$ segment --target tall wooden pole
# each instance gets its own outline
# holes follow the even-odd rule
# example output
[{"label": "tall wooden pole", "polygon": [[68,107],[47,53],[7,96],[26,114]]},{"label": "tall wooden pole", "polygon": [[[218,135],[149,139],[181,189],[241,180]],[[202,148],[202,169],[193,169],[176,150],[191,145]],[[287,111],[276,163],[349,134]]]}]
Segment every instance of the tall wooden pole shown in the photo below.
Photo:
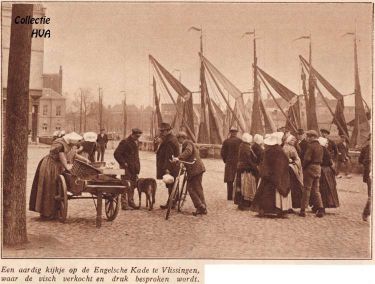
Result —
[{"label": "tall wooden pole", "polygon": [[98,89],[99,99],[99,106],[98,104],[99,112],[99,131],[101,131],[102,127],[102,96],[101,92],[102,88],[99,87]]},{"label": "tall wooden pole", "polygon": [[79,126],[80,135],[82,132],[82,123],[83,107],[83,92],[81,88],[80,89],[80,128]]},{"label": "tall wooden pole", "polygon": [[12,10],[10,40],[7,89],[6,112],[4,147],[3,188],[3,245],[14,245],[27,242],[26,215],[26,188],[27,166],[29,107],[29,85],[31,58],[31,37],[32,25],[25,25],[15,24],[15,17],[24,18],[33,14],[33,5],[29,4],[12,4]]},{"label": "tall wooden pole", "polygon": [[125,138],[127,134],[127,119],[126,102],[126,93],[125,91],[121,91],[123,94],[124,92],[123,108],[123,137]]}]

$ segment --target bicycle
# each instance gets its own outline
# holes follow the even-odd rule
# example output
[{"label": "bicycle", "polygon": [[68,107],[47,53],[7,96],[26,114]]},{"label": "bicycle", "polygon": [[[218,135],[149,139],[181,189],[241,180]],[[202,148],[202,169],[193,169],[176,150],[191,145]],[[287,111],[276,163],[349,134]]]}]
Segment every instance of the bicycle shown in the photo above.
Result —
[{"label": "bicycle", "polygon": [[[179,167],[179,171],[174,183],[171,193],[169,196],[167,205],[167,209],[165,219],[168,220],[170,213],[172,208],[177,205],[177,209],[180,213],[183,206],[186,199],[187,193],[187,173],[184,165],[187,164],[191,165],[195,163],[195,159],[191,162],[184,161],[176,159],[173,160],[180,162]],[[183,179],[181,183],[180,184],[181,175],[183,175]]]}]

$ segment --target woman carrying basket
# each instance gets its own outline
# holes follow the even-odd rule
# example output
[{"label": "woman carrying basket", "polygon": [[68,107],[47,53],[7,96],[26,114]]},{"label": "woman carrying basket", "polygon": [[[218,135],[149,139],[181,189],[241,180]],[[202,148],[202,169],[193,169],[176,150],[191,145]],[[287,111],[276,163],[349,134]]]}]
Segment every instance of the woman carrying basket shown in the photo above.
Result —
[{"label": "woman carrying basket", "polygon": [[69,171],[71,168],[71,164],[75,158],[89,163],[89,160],[81,156],[76,153],[76,146],[82,138],[81,136],[74,132],[72,132],[61,138],[58,138],[52,142],[49,154],[42,159],[39,163],[35,174],[32,186],[29,203],[29,210],[41,213],[40,214],[41,218],[49,220],[56,218],[57,209],[56,206],[55,196],[57,192],[57,177],[65,170]]}]

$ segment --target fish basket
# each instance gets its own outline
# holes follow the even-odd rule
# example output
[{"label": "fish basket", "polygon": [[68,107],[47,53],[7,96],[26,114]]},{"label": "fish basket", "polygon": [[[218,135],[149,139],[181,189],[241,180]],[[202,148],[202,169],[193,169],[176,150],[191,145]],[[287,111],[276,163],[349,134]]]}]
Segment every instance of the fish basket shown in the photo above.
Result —
[{"label": "fish basket", "polygon": [[74,160],[72,169],[71,170],[72,175],[75,176],[79,177],[81,179],[90,179],[95,177],[102,172],[98,169],[84,162],[78,160]]},{"label": "fish basket", "polygon": [[92,162],[91,165],[96,168],[102,168],[106,166],[106,162]]}]

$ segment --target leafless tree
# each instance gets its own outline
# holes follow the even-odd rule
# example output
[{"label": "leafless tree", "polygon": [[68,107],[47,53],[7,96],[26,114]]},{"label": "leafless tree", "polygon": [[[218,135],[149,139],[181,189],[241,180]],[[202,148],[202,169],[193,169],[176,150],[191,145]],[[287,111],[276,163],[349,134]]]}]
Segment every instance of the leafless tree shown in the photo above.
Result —
[{"label": "leafless tree", "polygon": [[[80,132],[86,132],[87,128],[87,116],[90,110],[90,105],[92,101],[93,103],[93,97],[92,92],[90,88],[80,88],[78,92],[74,94],[74,99],[72,103],[72,109],[77,110],[79,111],[80,117]],[[83,123],[83,128],[82,126]]]}]

